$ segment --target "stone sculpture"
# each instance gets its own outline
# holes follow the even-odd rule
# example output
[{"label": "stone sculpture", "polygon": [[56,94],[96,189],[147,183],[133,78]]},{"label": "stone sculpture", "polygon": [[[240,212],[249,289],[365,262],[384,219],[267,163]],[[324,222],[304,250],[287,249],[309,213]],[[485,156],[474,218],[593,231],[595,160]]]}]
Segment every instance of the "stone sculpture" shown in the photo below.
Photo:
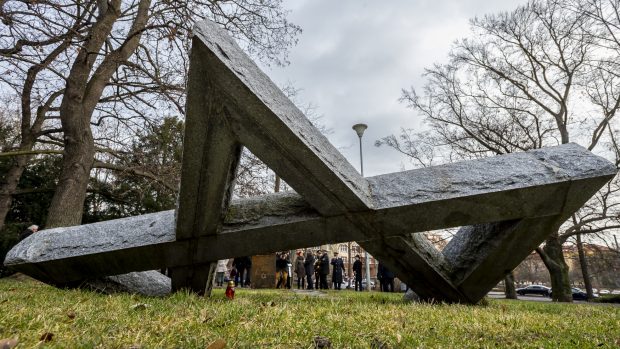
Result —
[{"label": "stone sculpture", "polygon": [[[205,20],[196,27],[191,54],[183,160],[178,210],[80,226],[42,231],[25,240],[8,253],[5,264],[45,282],[60,285],[75,284],[83,279],[167,267],[172,272],[172,290],[188,288],[199,294],[209,294],[215,261],[219,259],[354,240],[391,269],[424,300],[469,303],[477,302],[617,172],[612,164],[577,145],[572,144],[367,178],[363,178],[245,54],[229,36],[214,23]],[[242,147],[246,146],[295,189],[296,193],[280,193],[240,200],[231,200],[234,177]],[[418,232],[464,226],[441,253]]]}]

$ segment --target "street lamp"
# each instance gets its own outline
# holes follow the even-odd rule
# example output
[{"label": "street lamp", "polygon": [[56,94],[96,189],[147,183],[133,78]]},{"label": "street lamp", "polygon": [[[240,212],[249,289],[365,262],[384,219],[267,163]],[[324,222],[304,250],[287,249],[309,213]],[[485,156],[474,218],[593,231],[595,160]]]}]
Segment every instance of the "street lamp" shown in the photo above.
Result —
[{"label": "street lamp", "polygon": [[[364,133],[368,126],[365,124],[362,123],[353,125],[352,129],[357,133],[359,139],[360,159],[360,170],[362,177],[364,176],[363,165],[362,141],[362,137]],[[369,292],[371,287],[370,270],[370,260],[369,255],[367,251],[365,251],[366,269],[366,274],[367,288]]]},{"label": "street lamp", "polygon": [[360,159],[360,164],[361,174],[363,177],[364,173],[363,166],[362,145],[362,137],[364,133],[368,126],[365,124],[359,123],[361,124],[357,124],[353,125],[352,129],[357,133],[359,139]]}]

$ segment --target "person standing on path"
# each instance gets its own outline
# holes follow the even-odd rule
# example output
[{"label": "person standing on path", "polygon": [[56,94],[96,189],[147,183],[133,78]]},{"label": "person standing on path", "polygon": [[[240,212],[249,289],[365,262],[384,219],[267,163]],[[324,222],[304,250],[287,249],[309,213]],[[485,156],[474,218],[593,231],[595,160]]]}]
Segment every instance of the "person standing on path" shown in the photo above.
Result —
[{"label": "person standing on path", "polygon": [[355,286],[355,291],[362,291],[362,271],[363,267],[360,256],[356,254],[355,259],[355,261],[352,268],[353,269]]},{"label": "person standing on path", "polygon": [[339,257],[338,252],[334,252],[334,257],[331,261],[331,265],[333,266],[332,273],[332,280],[333,286],[335,290],[341,290],[341,286],[343,281],[343,273],[345,269],[343,259]]},{"label": "person standing on path", "polygon": [[304,261],[305,273],[307,280],[307,288],[311,290],[314,288],[312,277],[314,273],[314,267],[315,259],[311,251],[307,249],[306,256],[306,257]]},{"label": "person standing on path", "polygon": [[305,289],[305,280],[306,276],[305,269],[305,260],[303,256],[303,254],[301,250],[296,251],[295,268],[295,273],[297,277],[297,285],[298,289]]},{"label": "person standing on path", "polygon": [[381,290],[383,292],[394,292],[394,281],[395,277],[394,273],[387,268],[384,264],[380,262],[378,268],[379,272],[377,274],[381,276],[380,280]]},{"label": "person standing on path", "polygon": [[217,266],[216,269],[216,286],[219,287],[223,287],[224,277],[224,276],[227,271],[227,269],[228,259],[224,259],[222,260],[218,260]]},{"label": "person standing on path", "polygon": [[330,264],[329,258],[328,254],[326,250],[323,250],[320,259],[319,268],[320,284],[320,288],[323,289],[328,289],[329,287],[327,281],[327,275],[329,274]]},{"label": "person standing on path", "polygon": [[320,271],[321,255],[321,251],[317,250],[315,253],[314,271],[315,277],[315,289],[321,289],[320,282],[321,277],[320,276]]},{"label": "person standing on path", "polygon": [[247,256],[243,256],[245,257],[240,257],[234,258],[233,263],[233,267],[235,267],[237,271],[237,278],[235,281],[236,286],[241,285],[241,287],[250,287],[250,275],[252,263],[251,261],[251,257]]}]

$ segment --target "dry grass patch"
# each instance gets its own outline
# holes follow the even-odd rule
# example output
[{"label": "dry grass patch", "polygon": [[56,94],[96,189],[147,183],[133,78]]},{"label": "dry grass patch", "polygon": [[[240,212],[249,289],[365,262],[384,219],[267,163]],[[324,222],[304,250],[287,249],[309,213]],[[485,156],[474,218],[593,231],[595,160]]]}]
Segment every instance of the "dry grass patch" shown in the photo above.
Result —
[{"label": "dry grass patch", "polygon": [[329,292],[327,297],[313,297],[280,290],[238,290],[235,301],[226,301],[222,290],[216,290],[211,298],[203,298],[181,292],[161,299],[131,295],[105,295],[79,290],[60,290],[32,280],[0,279],[0,339],[18,339],[18,347],[29,348],[35,346],[54,348],[204,348],[219,339],[226,341],[228,348],[311,348],[317,335],[329,339],[334,348],[356,348],[381,347],[400,348],[423,347],[435,348],[576,347],[615,347],[620,345],[620,311],[618,307],[491,300],[487,306],[409,304],[401,302],[401,294],[357,293],[351,291]]}]

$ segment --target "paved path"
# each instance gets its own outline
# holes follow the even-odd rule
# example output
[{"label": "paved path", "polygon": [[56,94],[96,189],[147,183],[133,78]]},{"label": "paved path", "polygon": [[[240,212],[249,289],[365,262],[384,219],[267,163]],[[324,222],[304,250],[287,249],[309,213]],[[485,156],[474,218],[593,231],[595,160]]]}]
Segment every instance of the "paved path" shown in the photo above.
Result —
[{"label": "paved path", "polygon": [[318,297],[323,297],[328,295],[324,292],[317,290],[306,290],[292,289],[289,291],[291,291],[299,295],[311,296]]}]

